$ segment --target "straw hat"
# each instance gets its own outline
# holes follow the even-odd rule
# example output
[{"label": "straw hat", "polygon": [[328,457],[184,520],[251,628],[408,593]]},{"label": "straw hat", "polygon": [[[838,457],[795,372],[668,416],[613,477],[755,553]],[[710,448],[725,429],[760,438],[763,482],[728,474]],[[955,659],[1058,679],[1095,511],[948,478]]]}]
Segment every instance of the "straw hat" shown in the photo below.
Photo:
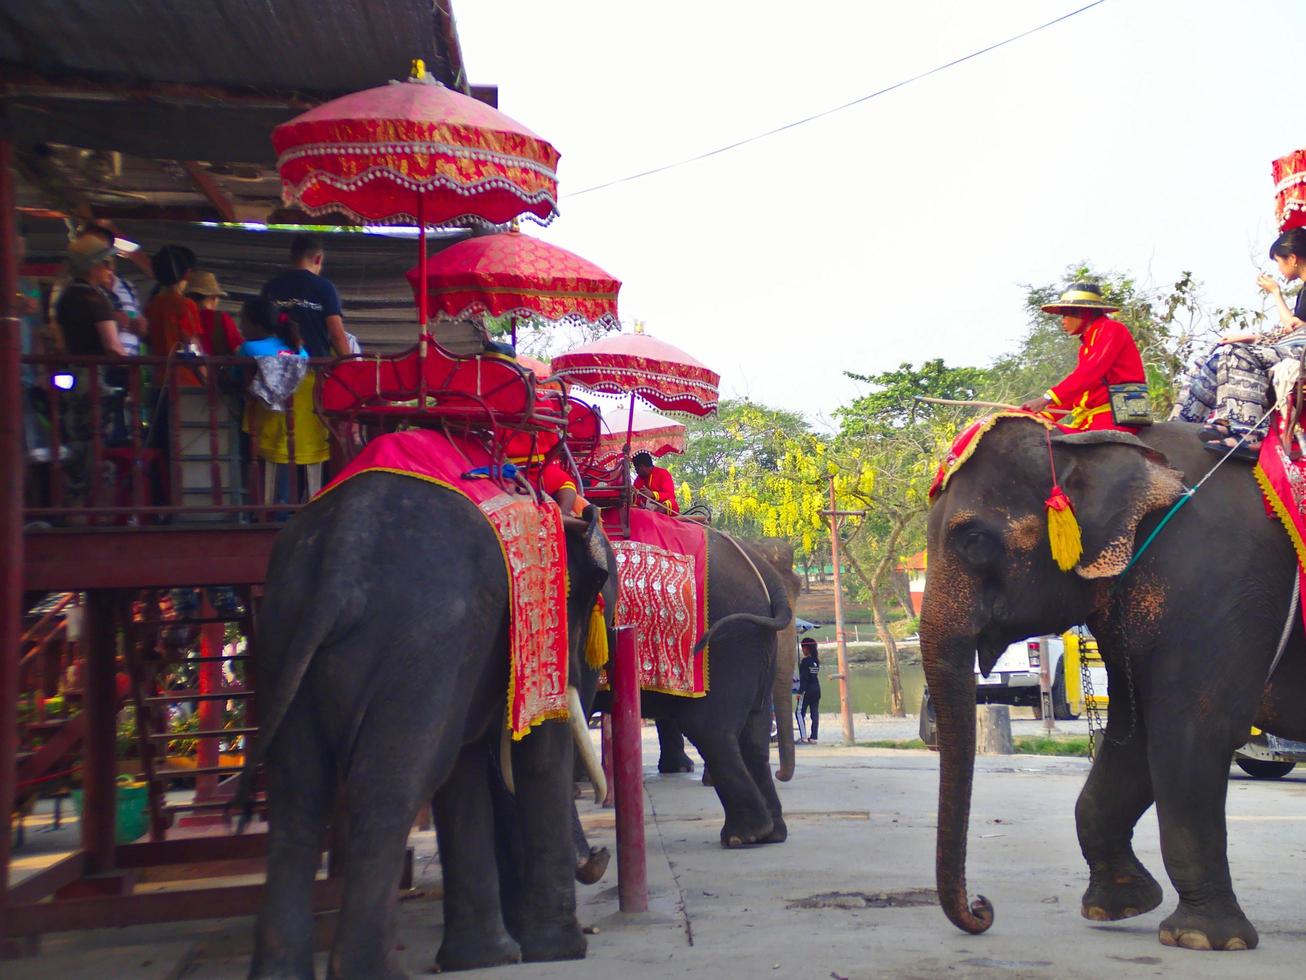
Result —
[{"label": "straw hat", "polygon": [[92,234],[81,234],[70,243],[67,250],[67,261],[71,270],[75,275],[84,273],[98,265],[111,259],[118,253],[114,247],[106,244],[102,237]]},{"label": "straw hat", "polygon": [[187,292],[207,297],[221,297],[229,294],[221,288],[215,275],[208,271],[191,271],[187,278]]},{"label": "straw hat", "polygon": [[1096,283],[1080,282],[1074,284],[1060,295],[1056,302],[1044,305],[1040,308],[1045,312],[1060,315],[1072,314],[1081,310],[1095,310],[1106,313],[1118,311],[1120,307],[1104,300],[1100,286]]}]

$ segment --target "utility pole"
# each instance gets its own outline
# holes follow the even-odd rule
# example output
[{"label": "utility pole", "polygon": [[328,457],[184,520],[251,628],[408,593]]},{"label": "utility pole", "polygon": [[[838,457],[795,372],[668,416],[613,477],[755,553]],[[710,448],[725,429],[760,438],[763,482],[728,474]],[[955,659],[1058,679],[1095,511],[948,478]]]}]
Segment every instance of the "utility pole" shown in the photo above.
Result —
[{"label": "utility pole", "polygon": [[851,746],[855,740],[849,695],[847,651],[842,605],[839,540],[839,518],[849,516],[864,516],[865,511],[838,511],[836,503],[834,476],[830,475],[829,481],[830,509],[821,513],[830,520],[837,654],[841,725],[845,744]]}]

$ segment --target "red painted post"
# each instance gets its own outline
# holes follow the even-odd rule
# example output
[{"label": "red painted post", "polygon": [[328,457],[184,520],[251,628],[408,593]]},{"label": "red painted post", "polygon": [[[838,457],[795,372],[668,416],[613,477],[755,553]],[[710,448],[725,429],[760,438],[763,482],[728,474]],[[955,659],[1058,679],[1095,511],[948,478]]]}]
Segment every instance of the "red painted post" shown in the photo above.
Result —
[{"label": "red painted post", "polygon": [[617,630],[616,655],[611,675],[612,698],[612,733],[615,785],[619,909],[623,912],[645,912],[648,908],[642,770],[642,738],[640,708],[640,690],[633,628],[624,627]]},{"label": "red painted post", "polygon": [[117,696],[116,689],[117,629],[114,593],[104,590],[94,590],[87,593],[83,647],[85,658],[85,671],[83,681],[83,704],[87,722],[84,746],[82,776],[84,799],[82,821],[82,846],[86,854],[88,872],[100,873],[112,870],[114,863],[114,842],[116,815],[116,730]]},{"label": "red painted post", "polygon": [[[221,662],[209,659],[221,656],[224,649],[225,623],[205,623],[200,630],[202,660],[198,669],[198,689],[201,694],[212,694],[221,691],[224,685]],[[223,727],[224,702],[217,700],[201,700],[198,705],[199,729],[206,731],[217,730]],[[216,767],[219,763],[219,741],[215,738],[199,738],[196,744],[196,766],[201,769]],[[213,798],[219,778],[215,775],[196,777],[195,802],[203,802]],[[215,614],[205,589],[200,589],[199,617],[206,619],[212,618]]]},{"label": "red painted post", "polygon": [[[19,364],[20,348],[20,325],[16,310],[17,276],[15,206],[10,140],[0,140],[0,554],[6,556],[0,576],[0,813],[5,821],[0,839],[0,945],[5,935],[5,911],[10,852],[9,814],[13,813],[17,744],[17,712],[23,583],[22,578],[23,561],[22,514],[24,462],[22,451],[22,413]],[[59,469],[56,455],[51,470]]]}]

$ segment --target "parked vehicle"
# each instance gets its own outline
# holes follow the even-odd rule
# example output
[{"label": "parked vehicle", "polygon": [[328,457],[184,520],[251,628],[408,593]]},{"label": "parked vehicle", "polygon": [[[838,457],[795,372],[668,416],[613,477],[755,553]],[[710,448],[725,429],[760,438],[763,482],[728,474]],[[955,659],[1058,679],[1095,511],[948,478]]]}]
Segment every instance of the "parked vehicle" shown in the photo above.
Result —
[{"label": "parked vehicle", "polygon": [[[975,664],[977,703],[1032,707],[1036,718],[1041,718],[1040,675],[1044,657],[1049,659],[1052,682],[1051,693],[1055,720],[1071,720],[1078,718],[1084,710],[1085,693],[1082,689],[1077,658],[1072,657],[1071,680],[1067,680],[1067,650],[1082,653],[1088,663],[1094,703],[1105,712],[1106,674],[1104,666],[1096,653],[1096,643],[1087,631],[1076,629],[1065,634],[1033,638],[1011,644],[1000,656],[986,677],[980,670],[977,654]],[[920,712],[920,738],[930,747],[935,744],[934,715],[928,688],[923,691]]]},{"label": "parked vehicle", "polygon": [[1252,727],[1250,740],[1234,753],[1234,762],[1246,773],[1256,779],[1279,779],[1291,772],[1299,762],[1306,762],[1306,743],[1292,741],[1269,734]]}]

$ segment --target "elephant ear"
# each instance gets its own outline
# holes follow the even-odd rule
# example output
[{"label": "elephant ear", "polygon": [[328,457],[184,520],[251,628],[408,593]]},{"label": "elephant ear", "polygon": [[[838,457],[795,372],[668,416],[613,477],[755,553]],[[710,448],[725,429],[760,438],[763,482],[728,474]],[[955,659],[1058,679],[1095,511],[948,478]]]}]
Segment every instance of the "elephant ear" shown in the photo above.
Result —
[{"label": "elephant ear", "polygon": [[1110,431],[1056,435],[1051,440],[1058,449],[1061,482],[1070,499],[1081,529],[1083,553],[1074,571],[1088,580],[1122,575],[1132,559],[1137,526],[1150,513],[1172,505],[1186,490],[1181,473],[1170,466],[1166,457],[1129,433]]}]

